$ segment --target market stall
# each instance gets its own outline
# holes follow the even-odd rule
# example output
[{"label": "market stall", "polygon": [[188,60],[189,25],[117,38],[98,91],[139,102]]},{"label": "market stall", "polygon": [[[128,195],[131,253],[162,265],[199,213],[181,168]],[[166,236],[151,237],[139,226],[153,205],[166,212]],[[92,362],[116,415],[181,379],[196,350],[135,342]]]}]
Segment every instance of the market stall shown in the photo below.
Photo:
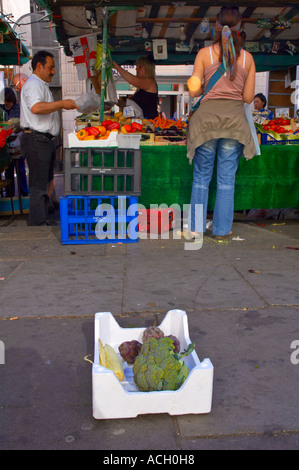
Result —
[{"label": "market stall", "polygon": [[[137,57],[149,50],[153,53],[157,64],[192,64],[199,49],[213,39],[216,12],[227,2],[219,1],[212,2],[202,1],[198,7],[198,2],[188,1],[183,3],[158,1],[132,2],[104,1],[99,5],[94,3],[87,5],[81,1],[38,0],[38,3],[52,13],[58,39],[68,57],[74,53],[70,45],[76,37],[95,33],[102,48],[102,59],[101,70],[102,74],[101,91],[103,91],[107,62],[107,50],[119,64],[134,64]],[[281,0],[269,0],[261,6],[255,0],[247,1],[238,2],[243,16],[244,48],[253,54],[258,71],[263,71],[287,69],[299,65],[299,9],[297,1],[290,1],[287,6]],[[261,141],[261,155],[250,161],[241,160],[236,179],[235,210],[249,209],[253,207],[275,208],[291,206],[298,207],[298,164],[299,154],[298,145],[294,140],[290,145],[286,142],[276,142],[276,145],[264,145]],[[174,141],[163,145],[163,136],[156,133],[156,137],[162,137],[153,143],[141,142],[142,161],[141,168],[141,192],[139,201],[146,206],[150,204],[189,204],[192,179],[192,169],[186,157],[186,147]],[[211,186],[209,209],[212,209],[215,196],[215,174]],[[101,92],[100,122],[104,119],[103,101],[105,96]],[[86,143],[87,149],[91,143]]]}]

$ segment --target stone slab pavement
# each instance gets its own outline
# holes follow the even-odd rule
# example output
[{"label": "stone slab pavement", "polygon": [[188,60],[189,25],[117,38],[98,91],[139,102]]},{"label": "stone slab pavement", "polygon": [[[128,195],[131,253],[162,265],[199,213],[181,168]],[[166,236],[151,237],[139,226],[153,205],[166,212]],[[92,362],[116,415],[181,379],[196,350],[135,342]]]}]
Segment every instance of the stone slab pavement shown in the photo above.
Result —
[{"label": "stone slab pavement", "polygon": [[[299,373],[299,294],[298,284],[299,249],[299,221],[265,221],[264,227],[253,221],[235,220],[233,228],[235,240],[219,242],[205,235],[201,249],[184,250],[186,239],[174,239],[171,231],[169,239],[141,239],[136,243],[84,245],[61,245],[59,227],[27,227],[26,218],[17,217],[9,226],[0,228],[0,339],[5,355],[0,366],[0,450],[84,450],[123,451],[197,452],[201,450],[283,450],[299,448],[299,416],[298,395]],[[212,408],[210,413],[171,416],[165,413],[141,414],[136,418],[105,420],[95,420],[92,415],[92,399],[91,364],[83,358],[94,357],[94,316],[96,312],[111,311],[121,327],[143,327],[160,324],[168,310],[181,309],[187,312],[190,337],[195,343],[199,359],[209,358],[214,366]]]}]

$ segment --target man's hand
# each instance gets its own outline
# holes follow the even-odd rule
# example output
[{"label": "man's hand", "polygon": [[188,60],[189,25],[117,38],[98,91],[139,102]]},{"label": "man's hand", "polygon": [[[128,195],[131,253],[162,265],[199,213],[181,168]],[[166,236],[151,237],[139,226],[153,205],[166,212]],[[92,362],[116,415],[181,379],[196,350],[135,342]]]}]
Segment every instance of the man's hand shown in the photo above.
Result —
[{"label": "man's hand", "polygon": [[80,110],[80,108],[75,104],[74,100],[70,99],[66,99],[68,100],[63,100],[63,109],[68,110],[76,109]]}]

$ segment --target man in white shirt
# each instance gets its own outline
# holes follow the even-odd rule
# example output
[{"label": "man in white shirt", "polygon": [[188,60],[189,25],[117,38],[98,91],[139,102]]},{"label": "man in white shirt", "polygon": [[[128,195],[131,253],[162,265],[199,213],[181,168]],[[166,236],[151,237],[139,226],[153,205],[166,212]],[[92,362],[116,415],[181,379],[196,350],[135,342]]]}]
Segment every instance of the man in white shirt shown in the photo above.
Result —
[{"label": "man in white shirt", "polygon": [[55,73],[55,66],[53,54],[47,51],[39,51],[32,57],[32,65],[33,73],[25,83],[22,88],[21,97],[21,103],[20,124],[25,130],[21,138],[21,146],[28,163],[29,171],[29,225],[50,225],[51,223],[48,219],[48,209],[49,205],[48,186],[53,179],[54,175],[54,163],[56,155],[55,137],[59,135],[61,125],[59,111],[63,109],[70,110],[79,108],[72,99],[54,101],[49,85]]}]

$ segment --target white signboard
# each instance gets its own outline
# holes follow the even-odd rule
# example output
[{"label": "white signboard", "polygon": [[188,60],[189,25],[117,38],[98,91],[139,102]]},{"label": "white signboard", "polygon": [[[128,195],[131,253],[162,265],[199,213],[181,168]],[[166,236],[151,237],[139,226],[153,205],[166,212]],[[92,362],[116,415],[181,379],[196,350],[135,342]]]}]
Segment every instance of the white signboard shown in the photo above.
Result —
[{"label": "white signboard", "polygon": [[285,117],[289,118],[289,112],[290,112],[289,108],[276,108],[275,111],[275,117],[278,118],[282,116],[283,114],[284,116]]}]

